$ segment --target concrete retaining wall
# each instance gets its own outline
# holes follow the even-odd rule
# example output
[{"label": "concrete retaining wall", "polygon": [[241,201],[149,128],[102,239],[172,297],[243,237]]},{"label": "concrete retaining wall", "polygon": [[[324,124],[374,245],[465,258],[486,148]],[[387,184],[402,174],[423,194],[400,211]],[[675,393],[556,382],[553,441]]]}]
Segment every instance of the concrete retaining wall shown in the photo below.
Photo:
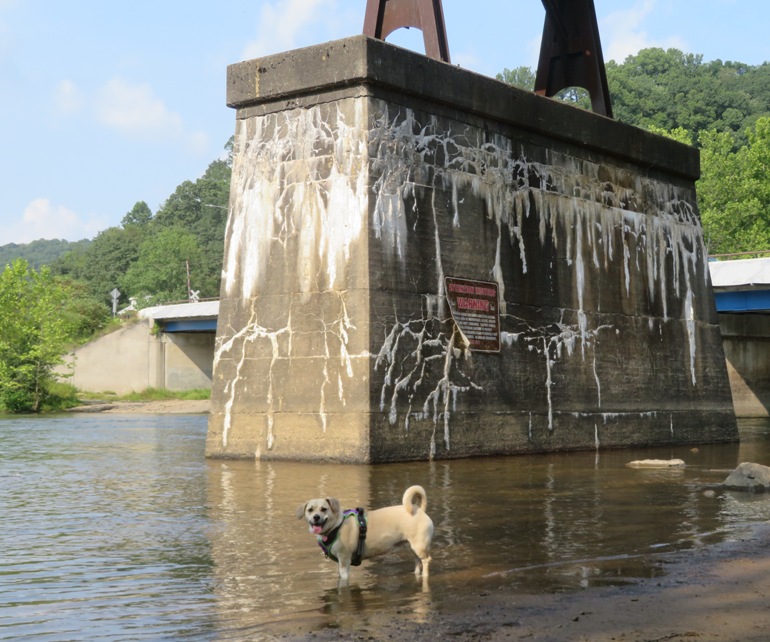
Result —
[{"label": "concrete retaining wall", "polygon": [[199,388],[209,388],[211,384],[214,343],[214,333],[194,333],[152,334],[150,320],[126,325],[118,330],[78,348],[68,357],[67,362],[74,365],[72,369],[60,368],[58,372],[74,374],[66,380],[83,392],[112,392],[121,395],[153,388],[181,391]]},{"label": "concrete retaining wall", "polygon": [[770,324],[766,315],[719,313],[719,319],[736,417],[769,417],[770,399]]},{"label": "concrete retaining wall", "polygon": [[[228,104],[237,108],[234,165],[216,350],[207,454],[212,456],[367,462],[735,440],[737,433],[694,192],[698,166],[697,150],[365,37],[358,37],[231,66],[228,73]],[[491,283],[499,289],[500,352],[472,352],[449,314],[445,276]]]}]

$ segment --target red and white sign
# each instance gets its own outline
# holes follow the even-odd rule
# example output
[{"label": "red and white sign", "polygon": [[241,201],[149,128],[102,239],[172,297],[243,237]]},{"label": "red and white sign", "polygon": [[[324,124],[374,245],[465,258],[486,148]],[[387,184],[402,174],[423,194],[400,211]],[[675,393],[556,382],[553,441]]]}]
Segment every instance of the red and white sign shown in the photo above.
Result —
[{"label": "red and white sign", "polygon": [[497,283],[470,280],[452,277],[445,277],[446,294],[452,316],[456,324],[468,343],[471,350],[482,352],[500,352],[500,333],[498,287]]}]

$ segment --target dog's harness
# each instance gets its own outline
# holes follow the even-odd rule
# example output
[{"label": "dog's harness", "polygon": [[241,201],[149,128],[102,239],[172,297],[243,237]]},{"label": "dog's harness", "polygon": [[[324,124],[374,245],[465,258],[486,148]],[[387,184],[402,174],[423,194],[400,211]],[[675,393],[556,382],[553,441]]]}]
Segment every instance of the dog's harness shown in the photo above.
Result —
[{"label": "dog's harness", "polygon": [[352,567],[361,565],[367,530],[366,519],[364,515],[364,509],[359,507],[355,509],[350,509],[343,512],[343,520],[340,525],[324,536],[318,536],[317,539],[319,545],[326,557],[338,563],[338,558],[330,551],[339,534],[340,530],[344,524],[345,519],[356,515],[359,526],[359,536],[357,549],[352,558],[351,563]]}]

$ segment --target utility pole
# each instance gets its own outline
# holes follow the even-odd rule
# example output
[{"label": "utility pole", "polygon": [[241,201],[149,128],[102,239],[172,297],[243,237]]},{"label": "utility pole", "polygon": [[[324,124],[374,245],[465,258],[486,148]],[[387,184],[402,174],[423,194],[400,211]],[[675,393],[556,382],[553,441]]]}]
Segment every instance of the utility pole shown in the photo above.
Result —
[{"label": "utility pole", "polygon": [[187,259],[186,262],[187,287],[188,298],[188,302],[192,302],[192,299],[191,292],[192,294],[191,287],[190,272],[189,259]]}]

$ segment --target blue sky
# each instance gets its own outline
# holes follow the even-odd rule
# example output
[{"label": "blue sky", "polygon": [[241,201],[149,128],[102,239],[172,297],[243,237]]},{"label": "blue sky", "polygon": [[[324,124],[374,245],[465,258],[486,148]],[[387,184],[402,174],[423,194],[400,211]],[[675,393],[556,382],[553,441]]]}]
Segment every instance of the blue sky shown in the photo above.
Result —
[{"label": "blue sky", "polygon": [[[200,3],[178,0],[136,0],[121,3],[108,0],[0,0],[0,244],[28,242],[38,238],[91,239],[101,230],[118,224],[138,200],[145,200],[154,213],[181,181],[200,177],[234,131],[234,112],[225,106],[226,65],[238,61],[357,34],[362,30],[366,0],[222,0]],[[733,60],[755,65],[770,60],[770,2],[761,0],[595,0],[605,58],[619,61],[645,47],[658,46],[703,54],[705,60]],[[488,76],[523,64],[535,68],[544,14],[540,0],[443,0],[452,62]],[[388,41],[422,51],[421,34],[413,29],[394,33]]]}]

